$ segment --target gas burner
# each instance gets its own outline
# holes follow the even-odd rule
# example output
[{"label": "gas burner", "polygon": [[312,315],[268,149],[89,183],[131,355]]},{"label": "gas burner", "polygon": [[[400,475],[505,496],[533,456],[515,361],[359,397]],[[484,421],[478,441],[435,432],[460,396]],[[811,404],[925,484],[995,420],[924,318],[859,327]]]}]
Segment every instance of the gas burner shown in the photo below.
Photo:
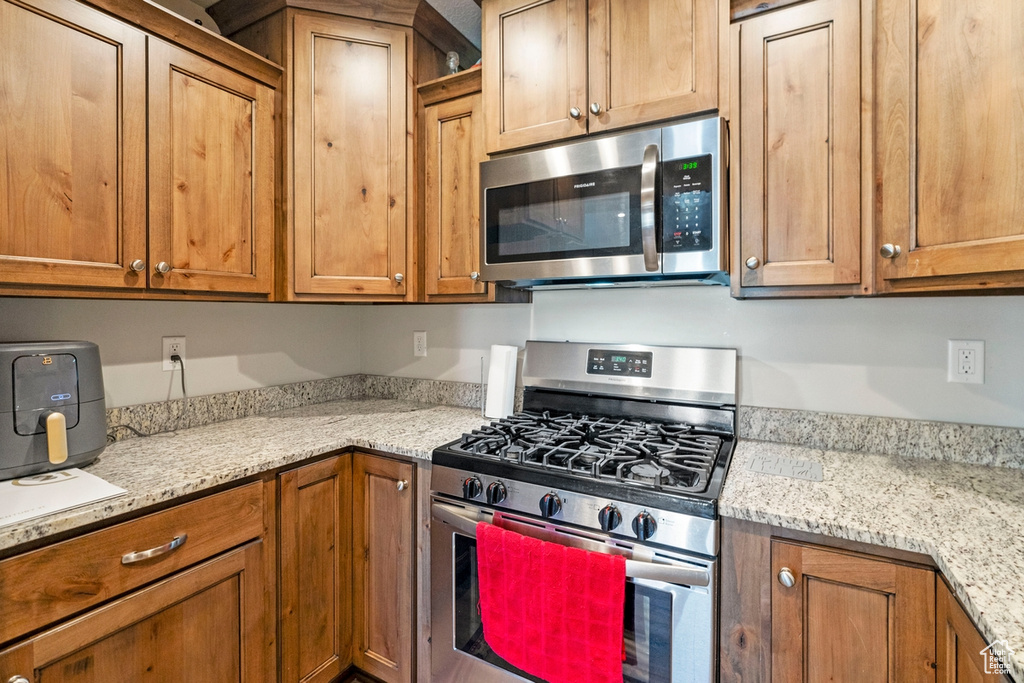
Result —
[{"label": "gas burner", "polygon": [[626,476],[631,479],[642,482],[654,484],[659,482],[661,478],[668,474],[668,470],[652,462],[645,461],[630,468]]}]

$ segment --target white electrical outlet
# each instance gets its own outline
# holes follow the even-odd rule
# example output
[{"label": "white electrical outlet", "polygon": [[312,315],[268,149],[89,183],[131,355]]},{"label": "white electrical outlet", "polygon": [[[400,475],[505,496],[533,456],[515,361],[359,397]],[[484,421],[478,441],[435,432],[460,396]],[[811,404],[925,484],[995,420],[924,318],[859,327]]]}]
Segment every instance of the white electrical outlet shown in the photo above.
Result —
[{"label": "white electrical outlet", "polygon": [[985,363],[984,356],[984,341],[966,340],[948,340],[948,357],[947,382],[983,384]]},{"label": "white electrical outlet", "polygon": [[184,361],[186,357],[185,349],[186,345],[186,339],[183,335],[178,337],[162,337],[163,350],[162,359],[162,367],[163,371],[172,371],[180,368],[177,363],[171,360],[171,355],[178,355]]},{"label": "white electrical outlet", "polygon": [[419,357],[427,357],[427,344],[426,331],[414,331],[414,356]]}]

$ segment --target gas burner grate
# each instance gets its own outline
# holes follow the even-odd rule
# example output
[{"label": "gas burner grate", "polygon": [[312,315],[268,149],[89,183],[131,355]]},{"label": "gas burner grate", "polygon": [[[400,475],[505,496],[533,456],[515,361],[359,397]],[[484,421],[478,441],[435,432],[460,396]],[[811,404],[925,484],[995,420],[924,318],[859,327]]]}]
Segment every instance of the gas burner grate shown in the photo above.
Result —
[{"label": "gas burner grate", "polygon": [[465,434],[454,449],[465,453],[512,462],[523,466],[565,472],[573,476],[620,482],[624,484],[675,492],[702,492],[706,490],[722,444],[721,437],[696,431],[692,425],[681,423],[664,423],[546,411],[541,413],[521,412]]}]

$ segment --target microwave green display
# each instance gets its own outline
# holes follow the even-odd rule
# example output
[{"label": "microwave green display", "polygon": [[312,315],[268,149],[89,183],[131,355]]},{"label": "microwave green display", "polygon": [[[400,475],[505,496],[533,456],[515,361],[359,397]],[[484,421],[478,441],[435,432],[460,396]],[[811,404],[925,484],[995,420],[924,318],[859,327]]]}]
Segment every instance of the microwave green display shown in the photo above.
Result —
[{"label": "microwave green display", "polygon": [[610,360],[614,363],[625,363],[627,360],[627,356],[619,355],[612,355]]},{"label": "microwave green display", "polygon": [[690,161],[688,162],[683,162],[678,165],[678,170],[696,170],[699,165],[699,161]]}]

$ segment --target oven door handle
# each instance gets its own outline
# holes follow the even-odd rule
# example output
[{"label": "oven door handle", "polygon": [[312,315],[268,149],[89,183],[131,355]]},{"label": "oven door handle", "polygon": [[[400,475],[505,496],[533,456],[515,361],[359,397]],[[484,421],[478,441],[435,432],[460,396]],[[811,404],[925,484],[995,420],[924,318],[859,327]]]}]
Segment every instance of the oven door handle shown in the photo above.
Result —
[{"label": "oven door handle", "polygon": [[[626,559],[626,576],[630,578],[650,580],[689,586],[706,587],[710,584],[710,574],[706,569],[645,561]],[[460,534],[475,539],[477,522],[491,522],[488,512],[480,511],[475,513],[439,502],[433,502],[431,506],[432,516],[456,529]],[[597,541],[591,541],[583,538],[566,536],[554,541],[561,545],[596,552],[608,553],[613,548]],[[471,518],[466,513],[473,514]]]}]

